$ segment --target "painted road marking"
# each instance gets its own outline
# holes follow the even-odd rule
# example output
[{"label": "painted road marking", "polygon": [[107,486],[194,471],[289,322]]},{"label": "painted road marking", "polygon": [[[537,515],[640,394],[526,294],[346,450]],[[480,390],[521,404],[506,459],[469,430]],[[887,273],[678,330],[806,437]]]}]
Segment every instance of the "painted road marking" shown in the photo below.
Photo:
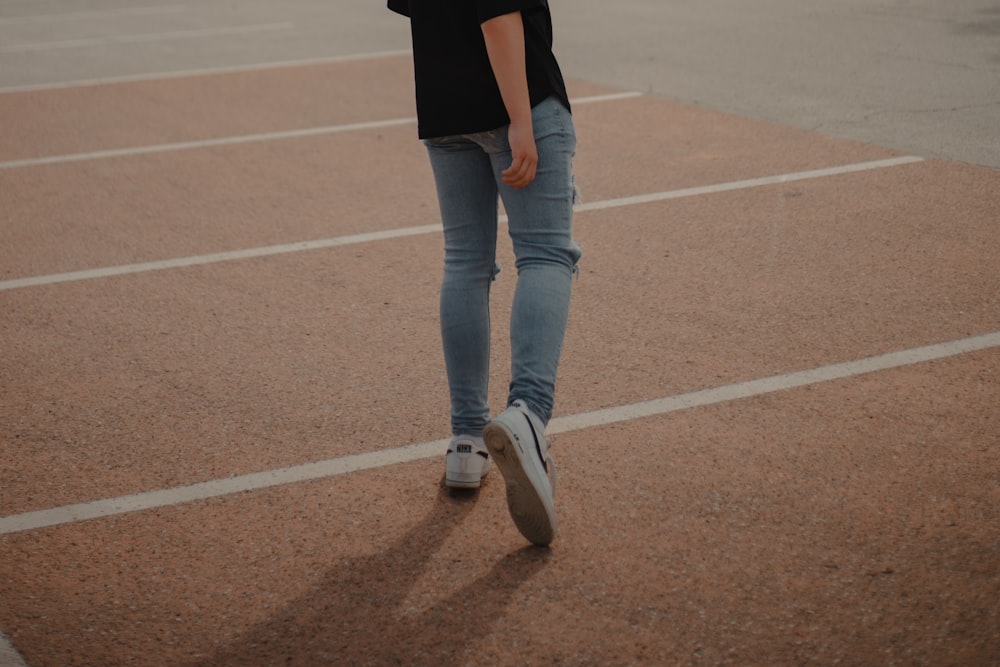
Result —
[{"label": "painted road marking", "polygon": [[412,124],[416,122],[416,118],[399,118],[386,120],[354,123],[320,127],[209,139],[88,152],[0,162],[0,169],[10,169],[123,157],[128,157],[178,151],[263,142],[375,129]]},{"label": "painted road marking", "polygon": [[[448,444],[448,438],[439,440],[360,454],[177,487],[0,517],[0,535],[15,533],[231,495],[285,485],[332,477],[440,456]],[[784,374],[642,402],[614,407],[553,419],[547,429],[550,434],[564,433],[671,413],[682,410],[760,396],[780,391],[907,366],[993,348],[1000,347],[1000,331],[987,334]]]},{"label": "painted road marking", "polygon": [[834,167],[800,172],[676,190],[667,192],[639,195],[597,202],[580,204],[575,210],[580,211],[590,211],[649,203],[673,199],[717,193],[796,181],[820,178],[922,162],[924,158],[913,156],[904,156]]},{"label": "painted road marking", "polygon": [[277,245],[157,261],[79,271],[20,279],[8,280],[0,282],[0,291],[19,288],[125,275],[159,270],[180,268],[320,249],[440,232],[442,228],[438,225],[421,226],[344,236],[318,240]]},{"label": "painted road marking", "polygon": [[28,667],[22,657],[12,645],[4,633],[0,630],[0,666],[7,667]]},{"label": "painted road marking", "polygon": [[158,6],[123,8],[108,10],[82,11],[66,13],[30,15],[0,18],[0,26],[67,21],[86,20],[102,18],[110,18],[122,16],[135,16],[158,15],[180,12],[187,8],[183,5],[162,5]]},{"label": "painted road marking", "polygon": [[263,71],[285,68],[353,62],[411,55],[411,50],[403,50],[383,51],[364,54],[355,54],[280,61],[244,65],[224,66],[142,74],[125,75],[68,81],[17,85],[0,87],[0,94],[42,91],[162,80],[236,73]]},{"label": "painted road marking", "polygon": [[[162,144],[24,159],[0,162],[0,169],[9,169],[143,155],[251,143],[291,139],[416,124],[416,117],[400,118],[282,131]],[[634,98],[643,95],[637,92],[624,92],[577,98],[571,101],[575,105],[581,105]]]},{"label": "painted road marking", "polygon": [[[180,268],[329,248],[441,232],[439,223],[405,228],[231,251],[171,259],[14,279],[0,281],[0,291],[140,273],[160,270]],[[607,200],[578,205],[576,210],[584,212],[732,191],[891,167],[923,161],[922,157],[906,156],[827,168],[677,190]]]},{"label": "painted road marking", "polygon": [[295,25],[289,22],[207,28],[157,33],[149,33],[133,34],[43,42],[0,45],[0,52],[12,53],[17,52],[33,52],[51,50],[111,45],[116,44],[138,44],[195,38],[253,34],[262,32],[291,29]]}]

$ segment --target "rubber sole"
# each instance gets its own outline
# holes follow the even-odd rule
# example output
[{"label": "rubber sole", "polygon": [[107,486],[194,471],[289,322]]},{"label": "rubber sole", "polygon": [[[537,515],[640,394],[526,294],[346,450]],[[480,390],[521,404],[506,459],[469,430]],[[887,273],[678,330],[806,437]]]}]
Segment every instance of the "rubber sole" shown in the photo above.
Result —
[{"label": "rubber sole", "polygon": [[477,479],[472,479],[470,480],[445,477],[445,485],[447,488],[468,489],[476,489],[481,487],[481,481],[484,476]]},{"label": "rubber sole", "polygon": [[508,509],[515,525],[524,537],[537,546],[548,546],[553,540],[558,526],[550,496],[547,503],[545,496],[532,481],[522,462],[523,457],[530,455],[522,451],[512,433],[502,424],[495,421],[488,424],[483,434],[487,448],[505,480]]}]

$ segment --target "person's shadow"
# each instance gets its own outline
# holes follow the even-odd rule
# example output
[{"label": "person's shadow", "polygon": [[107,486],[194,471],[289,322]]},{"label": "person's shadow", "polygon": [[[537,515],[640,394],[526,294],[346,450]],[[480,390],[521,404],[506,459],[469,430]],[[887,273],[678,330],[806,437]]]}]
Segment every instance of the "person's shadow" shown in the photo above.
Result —
[{"label": "person's shadow", "polygon": [[332,665],[461,665],[469,661],[465,651],[475,639],[488,633],[519,586],[539,572],[549,558],[550,550],[527,546],[505,556],[485,576],[471,580],[424,611],[403,609],[409,592],[447,537],[473,510],[475,493],[451,493],[442,487],[429,514],[383,552],[339,561],[331,553],[331,571],[307,596],[292,601],[282,611],[264,623],[253,626],[211,656],[188,663],[191,667],[292,665],[314,667]]}]

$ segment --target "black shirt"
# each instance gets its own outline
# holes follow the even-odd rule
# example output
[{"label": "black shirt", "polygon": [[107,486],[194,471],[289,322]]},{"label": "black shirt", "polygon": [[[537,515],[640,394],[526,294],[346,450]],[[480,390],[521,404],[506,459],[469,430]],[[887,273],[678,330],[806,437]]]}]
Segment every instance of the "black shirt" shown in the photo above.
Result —
[{"label": "black shirt", "polygon": [[532,107],[553,95],[569,109],[570,105],[562,75],[552,50],[552,22],[547,0],[388,0],[388,8],[410,18],[412,35],[419,138],[428,138],[493,130],[510,122],[491,67],[481,28],[483,22],[502,15],[518,11],[522,13],[525,35],[526,66],[530,101]]}]

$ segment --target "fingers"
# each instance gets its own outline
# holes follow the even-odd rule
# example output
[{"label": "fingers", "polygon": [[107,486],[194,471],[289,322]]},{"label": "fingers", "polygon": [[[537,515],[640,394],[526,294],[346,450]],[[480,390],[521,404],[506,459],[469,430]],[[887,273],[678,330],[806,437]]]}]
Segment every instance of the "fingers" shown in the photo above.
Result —
[{"label": "fingers", "polygon": [[512,159],[511,165],[502,172],[502,180],[504,184],[518,189],[523,188],[530,184],[535,178],[538,160],[538,153],[531,122],[516,122],[512,121],[508,128],[508,136]]},{"label": "fingers", "polygon": [[502,181],[507,185],[519,189],[523,188],[530,184],[535,178],[537,169],[537,158],[522,156],[517,156],[513,160],[510,166],[502,172]]}]

